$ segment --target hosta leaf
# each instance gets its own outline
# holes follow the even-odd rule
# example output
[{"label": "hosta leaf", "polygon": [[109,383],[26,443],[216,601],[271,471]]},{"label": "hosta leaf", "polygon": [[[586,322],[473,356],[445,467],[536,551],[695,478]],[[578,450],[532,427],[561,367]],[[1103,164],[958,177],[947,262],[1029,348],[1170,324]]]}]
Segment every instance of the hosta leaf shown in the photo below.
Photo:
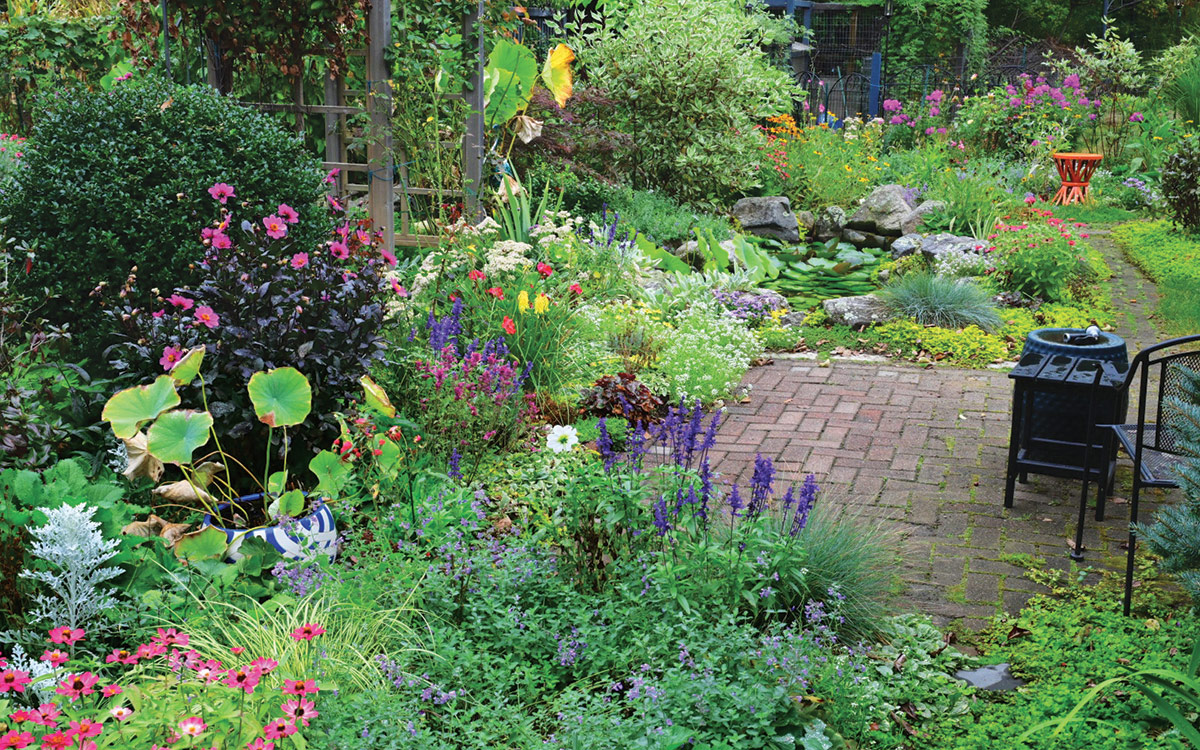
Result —
[{"label": "hosta leaf", "polygon": [[311,388],[305,376],[294,368],[284,367],[265,372],[254,373],[247,387],[257,418],[270,427],[282,427],[298,425],[304,421],[311,411],[312,395]]},{"label": "hosta leaf", "polygon": [[132,439],[143,424],[158,417],[162,412],[179,405],[180,400],[171,375],[161,375],[150,385],[137,386],[123,390],[115,394],[106,402],[101,415],[102,419],[110,423],[115,436],[122,439]]},{"label": "hosta leaf", "polygon": [[190,410],[168,412],[160,416],[150,428],[147,434],[147,448],[153,456],[166,463],[182,464],[191,462],[193,452],[207,443],[214,418],[207,412]]}]

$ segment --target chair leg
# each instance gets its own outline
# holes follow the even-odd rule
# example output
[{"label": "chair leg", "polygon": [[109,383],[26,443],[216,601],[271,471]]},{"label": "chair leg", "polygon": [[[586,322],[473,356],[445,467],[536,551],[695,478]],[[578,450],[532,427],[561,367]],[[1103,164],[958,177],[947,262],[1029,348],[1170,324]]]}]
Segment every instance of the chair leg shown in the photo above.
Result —
[{"label": "chair leg", "polygon": [[1134,471],[1133,486],[1131,498],[1130,523],[1127,540],[1127,561],[1125,575],[1125,581],[1123,607],[1124,616],[1130,616],[1135,556],[1136,536],[1135,525],[1137,521],[1140,484],[1139,479],[1139,468],[1135,464]]}]

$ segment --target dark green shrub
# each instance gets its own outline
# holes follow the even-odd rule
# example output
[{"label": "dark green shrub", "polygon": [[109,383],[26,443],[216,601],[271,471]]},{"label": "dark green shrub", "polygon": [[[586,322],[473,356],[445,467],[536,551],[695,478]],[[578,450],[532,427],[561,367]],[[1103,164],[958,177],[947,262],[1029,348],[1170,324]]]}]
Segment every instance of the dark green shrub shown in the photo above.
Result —
[{"label": "dark green shrub", "polygon": [[990,332],[999,328],[1002,321],[987,291],[969,280],[938,276],[925,272],[904,274],[878,293],[890,310],[898,315],[912,319],[922,325],[931,325],[955,329],[973,325]]},{"label": "dark green shrub", "polygon": [[218,182],[234,186],[237,197],[228,201],[238,220],[270,216],[281,202],[291,205],[305,218],[290,232],[297,245],[316,248],[329,228],[326,212],[318,208],[324,192],[320,167],[296,139],[281,130],[269,117],[246,108],[203,86],[185,87],[153,80],[137,84],[119,84],[113,91],[46,98],[14,192],[7,193],[0,214],[11,214],[10,234],[37,247],[30,274],[20,276],[26,292],[58,298],[48,312],[54,322],[95,321],[97,309],[87,296],[101,282],[117,287],[135,265],[143,287],[168,291],[188,280],[189,265],[204,257],[199,231],[211,213],[212,199],[206,190]]},{"label": "dark green shrub", "polygon": [[1163,195],[1171,215],[1176,222],[1191,231],[1200,230],[1200,138],[1190,138],[1181,140],[1175,153],[1168,158],[1162,170],[1161,181]]}]

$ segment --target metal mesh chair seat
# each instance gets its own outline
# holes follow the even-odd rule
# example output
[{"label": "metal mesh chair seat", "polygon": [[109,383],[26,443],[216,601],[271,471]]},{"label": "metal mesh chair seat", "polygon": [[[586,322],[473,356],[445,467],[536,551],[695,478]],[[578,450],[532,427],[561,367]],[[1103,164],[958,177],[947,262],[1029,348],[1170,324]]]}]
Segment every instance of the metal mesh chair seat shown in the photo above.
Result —
[{"label": "metal mesh chair seat", "polygon": [[[1144,442],[1142,450],[1142,461],[1140,465],[1141,484],[1145,486],[1166,487],[1176,487],[1177,470],[1187,458],[1180,454],[1154,448],[1157,437],[1157,425],[1147,423],[1144,427]],[[1136,455],[1136,445],[1138,428],[1138,424],[1112,425],[1112,427],[1124,449],[1130,456]]]}]

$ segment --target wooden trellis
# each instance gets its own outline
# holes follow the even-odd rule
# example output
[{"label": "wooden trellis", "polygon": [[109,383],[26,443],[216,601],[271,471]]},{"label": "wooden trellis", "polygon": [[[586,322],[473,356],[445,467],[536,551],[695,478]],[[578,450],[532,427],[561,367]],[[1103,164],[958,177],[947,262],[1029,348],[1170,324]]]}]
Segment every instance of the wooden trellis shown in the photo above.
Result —
[{"label": "wooden trellis", "polygon": [[[464,190],[410,187],[406,155],[401,153],[397,164],[391,136],[392,96],[386,54],[391,42],[391,0],[372,0],[367,18],[367,47],[348,51],[349,56],[366,58],[366,88],[349,90],[344,77],[325,71],[322,104],[305,103],[303,79],[294,80],[290,103],[244,102],[262,111],[294,113],[297,133],[304,135],[306,115],[318,114],[324,117],[325,151],[323,165],[326,170],[339,169],[338,185],[343,193],[366,193],[368,209],[374,226],[383,232],[386,247],[436,245],[437,236],[416,233],[412,207],[413,196],[439,196],[463,200],[467,216],[477,216],[480,210],[479,191],[482,181],[484,118],[483,89],[484,42],[482,32],[477,35],[477,59],[468,94],[446,95],[453,99],[466,99],[471,113],[465,124],[463,163]],[[348,141],[348,117],[366,112],[371,126],[365,163],[350,161]],[[483,0],[478,0],[463,19],[463,38],[471,39],[483,11]],[[209,83],[216,86],[218,76],[211,56],[208,60]],[[447,145],[437,142],[426,145],[440,149]],[[362,107],[349,102],[354,99],[364,99]]]}]

